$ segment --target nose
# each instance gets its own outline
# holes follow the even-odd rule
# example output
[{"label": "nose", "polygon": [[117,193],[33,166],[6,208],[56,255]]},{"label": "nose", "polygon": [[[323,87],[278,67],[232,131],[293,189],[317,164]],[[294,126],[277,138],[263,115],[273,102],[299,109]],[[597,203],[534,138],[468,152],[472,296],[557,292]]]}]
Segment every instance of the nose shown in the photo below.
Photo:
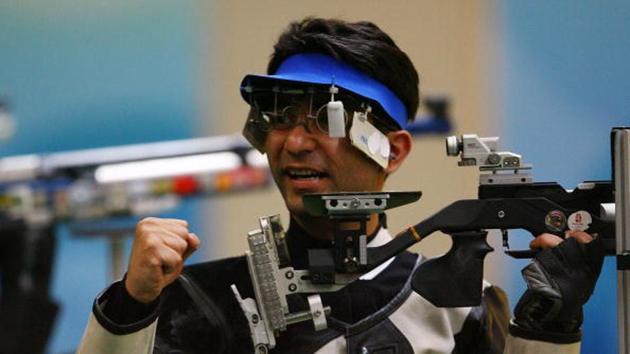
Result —
[{"label": "nose", "polygon": [[[297,124],[290,129],[287,133],[284,146],[285,150],[290,154],[296,156],[306,154],[312,152],[316,147],[317,143],[314,135],[311,130],[306,127],[306,124]],[[303,116],[302,119],[306,119]]]}]

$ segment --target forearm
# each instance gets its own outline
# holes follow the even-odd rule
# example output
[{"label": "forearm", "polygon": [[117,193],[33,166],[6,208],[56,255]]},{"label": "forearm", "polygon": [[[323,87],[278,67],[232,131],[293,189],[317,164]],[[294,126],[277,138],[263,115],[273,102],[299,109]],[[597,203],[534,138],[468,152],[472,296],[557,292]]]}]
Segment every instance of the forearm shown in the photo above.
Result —
[{"label": "forearm", "polygon": [[130,298],[124,289],[121,281],[113,284],[96,299],[78,351],[79,354],[122,353],[152,353],[154,344],[159,307],[157,303],[148,306],[141,304]]},{"label": "forearm", "polygon": [[126,334],[115,334],[109,331],[99,323],[94,314],[91,314],[82,339],[76,354],[95,354],[118,353],[129,353],[148,354],[152,353],[154,344],[157,325],[157,318],[148,326],[137,331]]},{"label": "forearm", "polygon": [[526,339],[512,336],[513,335],[508,335],[506,339],[505,354],[580,354],[580,346],[581,342],[576,342],[568,344],[559,344],[535,340]]}]

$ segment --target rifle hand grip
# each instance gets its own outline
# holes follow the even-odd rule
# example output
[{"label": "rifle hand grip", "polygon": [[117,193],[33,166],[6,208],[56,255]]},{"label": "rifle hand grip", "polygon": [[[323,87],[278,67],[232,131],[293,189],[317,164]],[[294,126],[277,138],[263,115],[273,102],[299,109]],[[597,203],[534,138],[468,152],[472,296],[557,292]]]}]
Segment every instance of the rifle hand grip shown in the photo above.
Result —
[{"label": "rifle hand grip", "polygon": [[481,301],[483,274],[483,264],[486,254],[494,249],[486,243],[487,231],[467,231],[454,233],[450,235],[453,241],[451,249],[443,256],[425,261],[415,270],[411,284],[413,290],[437,307],[452,307],[475,306],[479,305]]}]

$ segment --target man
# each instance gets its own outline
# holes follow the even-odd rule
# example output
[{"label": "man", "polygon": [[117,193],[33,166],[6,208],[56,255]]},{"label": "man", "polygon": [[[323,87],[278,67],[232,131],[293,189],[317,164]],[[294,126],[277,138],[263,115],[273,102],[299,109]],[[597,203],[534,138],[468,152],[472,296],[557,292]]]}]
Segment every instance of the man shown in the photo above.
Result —
[{"label": "man", "polygon": [[[418,104],[418,76],[411,62],[388,35],[372,23],[308,18],[290,25],[275,45],[267,76],[247,75],[241,85],[241,94],[251,107],[244,131],[246,138],[267,156],[272,174],[292,218],[286,239],[295,269],[307,268],[307,249],[330,247],[334,226],[326,219],[312,217],[305,210],[301,196],[308,193],[348,191],[381,191],[388,175],[395,172],[405,160],[412,146],[411,135],[403,128],[414,117]],[[601,266],[600,244],[585,233],[576,231],[566,243],[554,235],[543,234],[532,242],[532,248],[557,248],[540,252],[545,255],[526,268],[529,289],[517,306],[515,318],[510,325],[506,297],[500,289],[486,283],[481,305],[473,308],[437,308],[410,289],[409,280],[416,266],[424,260],[421,256],[406,252],[389,260],[338,292],[321,294],[323,304],[332,308],[326,331],[315,332],[309,323],[291,325],[279,336],[274,353],[497,353],[505,351],[514,353],[579,352],[581,307],[591,293]],[[79,353],[245,353],[253,351],[247,322],[230,288],[234,283],[244,298],[255,298],[244,257],[232,258],[183,268],[183,261],[200,245],[197,236],[189,232],[185,220],[148,218],[138,224],[127,273],[123,281],[114,284],[97,298]],[[385,215],[373,214],[367,224],[368,246],[378,246],[393,239],[386,227]],[[288,299],[292,311],[307,309],[306,298],[298,294]]]}]

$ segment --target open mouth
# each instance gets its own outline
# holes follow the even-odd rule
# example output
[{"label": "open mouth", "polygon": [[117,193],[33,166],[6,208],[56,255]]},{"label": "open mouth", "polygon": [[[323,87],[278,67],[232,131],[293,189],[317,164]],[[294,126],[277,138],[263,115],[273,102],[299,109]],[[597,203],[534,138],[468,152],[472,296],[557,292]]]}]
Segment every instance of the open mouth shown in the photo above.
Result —
[{"label": "open mouth", "polygon": [[285,169],[285,173],[290,179],[295,180],[315,180],[321,178],[327,177],[327,174],[313,170],[307,169]]}]

